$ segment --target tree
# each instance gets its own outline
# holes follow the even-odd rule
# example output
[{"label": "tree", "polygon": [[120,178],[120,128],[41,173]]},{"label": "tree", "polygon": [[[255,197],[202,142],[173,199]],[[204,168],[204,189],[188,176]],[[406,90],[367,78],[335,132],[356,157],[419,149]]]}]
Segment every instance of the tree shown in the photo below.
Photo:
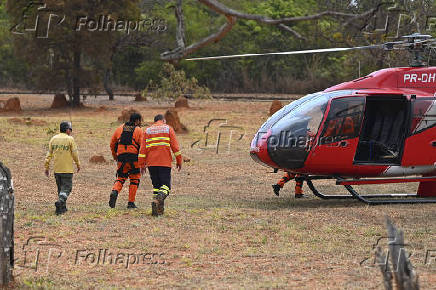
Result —
[{"label": "tree", "polygon": [[[35,88],[46,90],[67,90],[73,106],[80,106],[80,96],[81,88],[91,88],[100,85],[111,64],[115,45],[125,32],[113,31],[116,23],[104,25],[101,17],[106,16],[115,21],[121,20],[119,31],[129,20],[134,21],[139,20],[138,0],[124,0],[112,1],[96,0],[92,1],[84,0],[47,0],[43,3],[25,0],[7,0],[7,10],[13,22],[17,24],[13,30],[16,34],[14,38],[14,46],[17,54],[22,56],[29,65],[31,71],[30,75]],[[25,29],[36,25],[35,33],[30,33]]]},{"label": "tree", "polygon": [[242,12],[235,10],[216,0],[199,0],[197,1],[211,10],[218,14],[226,17],[226,23],[220,27],[217,31],[186,47],[185,26],[185,19],[183,13],[183,0],[175,0],[174,8],[177,21],[177,32],[176,37],[177,47],[171,51],[167,51],[161,54],[162,59],[168,61],[178,61],[200,49],[208,45],[219,41],[223,38],[232,30],[238,19],[251,20],[263,24],[276,26],[281,29],[290,33],[297,38],[304,39],[302,35],[288,25],[304,21],[312,21],[327,17],[334,17],[338,19],[346,19],[346,25],[361,19],[370,19],[384,3],[380,3],[371,9],[360,14],[340,12],[341,11],[324,11],[312,15],[278,18],[275,19],[268,16],[257,14],[251,14]]},{"label": "tree", "polygon": [[23,83],[24,77],[22,76],[26,75],[26,67],[25,63],[21,61],[15,56],[13,51],[13,47],[11,43],[12,39],[9,32],[10,26],[7,15],[4,2],[1,2],[0,5],[0,84],[7,86],[14,84]]}]

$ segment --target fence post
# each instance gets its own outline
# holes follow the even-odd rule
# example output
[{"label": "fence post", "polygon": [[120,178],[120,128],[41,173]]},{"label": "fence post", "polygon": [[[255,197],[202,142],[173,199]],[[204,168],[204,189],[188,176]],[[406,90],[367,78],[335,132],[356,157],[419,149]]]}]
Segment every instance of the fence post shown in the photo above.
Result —
[{"label": "fence post", "polygon": [[1,218],[0,225],[0,286],[7,286],[12,279],[12,271],[14,264],[14,200],[12,176],[9,169],[0,162],[0,214]]}]

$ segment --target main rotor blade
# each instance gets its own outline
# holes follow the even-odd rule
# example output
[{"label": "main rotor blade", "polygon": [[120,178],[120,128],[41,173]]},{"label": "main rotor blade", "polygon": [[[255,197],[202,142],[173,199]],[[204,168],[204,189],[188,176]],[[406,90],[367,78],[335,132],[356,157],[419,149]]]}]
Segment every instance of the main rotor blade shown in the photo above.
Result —
[{"label": "main rotor blade", "polygon": [[198,60],[205,60],[224,59],[244,57],[262,56],[273,55],[291,55],[302,54],[319,53],[330,52],[345,51],[362,49],[366,49],[383,47],[383,45],[372,45],[370,46],[365,46],[346,48],[329,48],[323,49],[303,50],[299,51],[279,52],[268,53],[252,54],[247,54],[231,55],[219,56],[205,57],[193,58],[185,59],[189,61]]}]

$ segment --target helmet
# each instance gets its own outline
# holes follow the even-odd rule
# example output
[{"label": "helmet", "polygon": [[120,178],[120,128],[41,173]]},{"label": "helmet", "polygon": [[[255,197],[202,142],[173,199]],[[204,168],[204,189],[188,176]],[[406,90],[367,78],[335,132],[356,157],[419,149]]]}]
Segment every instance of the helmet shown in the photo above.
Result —
[{"label": "helmet", "polygon": [[61,123],[60,126],[60,132],[65,133],[68,129],[72,130],[72,126],[71,122],[67,122],[65,121]]}]

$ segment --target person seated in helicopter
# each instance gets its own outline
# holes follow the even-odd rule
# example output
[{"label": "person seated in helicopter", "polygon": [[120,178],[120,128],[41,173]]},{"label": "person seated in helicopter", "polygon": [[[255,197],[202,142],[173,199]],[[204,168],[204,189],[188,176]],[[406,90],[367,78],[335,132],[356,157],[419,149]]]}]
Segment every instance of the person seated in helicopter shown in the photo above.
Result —
[{"label": "person seated in helicopter", "polygon": [[280,191],[284,186],[286,183],[293,179],[295,179],[295,198],[303,198],[307,196],[303,194],[303,185],[304,179],[300,176],[302,175],[292,173],[287,171],[286,170],[284,175],[276,184],[272,185],[274,193],[278,196]]},{"label": "person seated in helicopter", "polygon": [[346,136],[351,136],[355,134],[355,128],[353,119],[349,116],[348,116],[346,117],[345,117],[333,119],[329,121],[325,132],[323,136],[326,137],[338,137],[340,138]]}]

